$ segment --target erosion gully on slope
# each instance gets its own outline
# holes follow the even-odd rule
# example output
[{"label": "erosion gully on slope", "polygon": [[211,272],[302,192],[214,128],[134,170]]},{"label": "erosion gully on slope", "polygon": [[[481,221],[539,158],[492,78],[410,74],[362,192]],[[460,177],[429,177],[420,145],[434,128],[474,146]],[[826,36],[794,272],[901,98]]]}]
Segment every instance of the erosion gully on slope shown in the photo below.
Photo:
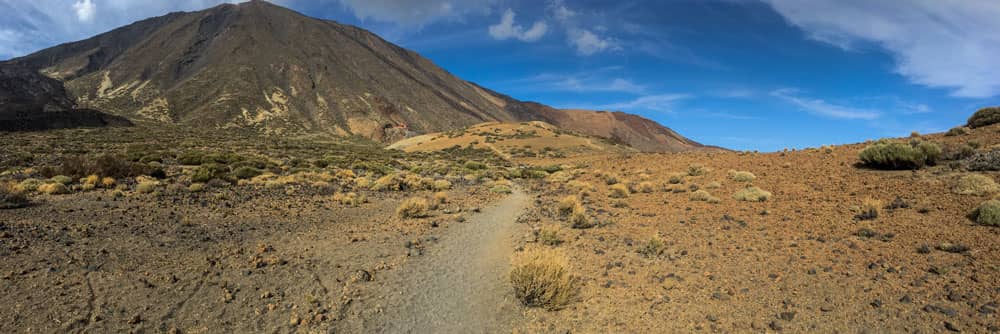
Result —
[{"label": "erosion gully on slope", "polygon": [[528,196],[516,188],[513,193],[498,203],[470,217],[466,223],[454,225],[445,232],[435,246],[429,248],[424,255],[411,260],[404,266],[388,272],[378,279],[381,295],[372,301],[385,310],[368,321],[369,330],[390,333],[483,333],[508,332],[521,314],[507,278],[516,232],[516,219],[528,204]]}]

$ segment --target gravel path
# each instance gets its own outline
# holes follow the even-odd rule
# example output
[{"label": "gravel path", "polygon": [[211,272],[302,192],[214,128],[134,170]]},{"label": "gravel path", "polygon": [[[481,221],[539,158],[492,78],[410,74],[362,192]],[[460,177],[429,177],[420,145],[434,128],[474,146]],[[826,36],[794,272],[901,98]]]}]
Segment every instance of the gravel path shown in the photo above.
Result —
[{"label": "gravel path", "polygon": [[467,223],[452,226],[441,237],[439,243],[430,248],[424,255],[413,259],[386,278],[387,287],[394,290],[388,298],[380,331],[386,333],[487,333],[510,332],[512,325],[520,315],[518,303],[514,298],[507,276],[510,260],[514,247],[513,238],[516,232],[516,219],[529,203],[529,198],[516,188],[513,193],[496,205],[470,217]]}]

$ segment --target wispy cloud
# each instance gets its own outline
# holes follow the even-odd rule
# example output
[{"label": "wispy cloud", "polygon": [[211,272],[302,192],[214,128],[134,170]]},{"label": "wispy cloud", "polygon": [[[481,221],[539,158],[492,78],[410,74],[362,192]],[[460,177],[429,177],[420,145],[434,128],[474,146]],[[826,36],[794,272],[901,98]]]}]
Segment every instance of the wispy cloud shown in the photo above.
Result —
[{"label": "wispy cloud", "polygon": [[489,26],[488,30],[490,35],[496,40],[516,39],[527,42],[533,42],[538,40],[545,35],[548,30],[548,26],[545,21],[541,20],[534,23],[531,28],[525,30],[521,25],[515,24],[515,12],[511,9],[507,9],[502,16],[500,22],[494,25]]},{"label": "wispy cloud", "polygon": [[677,102],[694,97],[692,95],[679,93],[672,94],[662,94],[642,96],[632,100],[598,105],[584,106],[588,109],[614,111],[622,111],[634,113],[641,111],[652,111],[666,113],[672,113]]},{"label": "wispy cloud", "polygon": [[638,95],[645,94],[647,90],[646,86],[635,82],[630,79],[615,76],[616,67],[612,66],[599,69],[593,71],[564,74],[544,73],[529,77],[495,83],[496,86],[508,87],[512,90],[555,91],[584,93],[593,92],[624,93]]},{"label": "wispy cloud", "polygon": [[348,8],[359,19],[397,24],[403,26],[418,27],[440,21],[460,20],[466,15],[474,13],[483,14],[488,14],[496,0],[465,0],[461,1],[445,0],[409,0],[405,1],[393,0],[338,0],[341,4]]},{"label": "wispy cloud", "polygon": [[588,56],[607,51],[618,51],[622,50],[620,42],[615,38],[601,35],[608,29],[600,25],[596,26],[580,24],[581,14],[571,9],[561,0],[550,0],[547,6],[547,11],[563,29],[566,35],[568,44],[574,47],[578,55]]},{"label": "wispy cloud", "polygon": [[807,112],[814,114],[832,118],[854,120],[872,120],[880,117],[881,113],[876,110],[863,108],[859,108],[843,105],[833,104],[822,99],[803,97],[798,94],[800,93],[797,89],[787,88],[772,91],[770,95],[794,105]]},{"label": "wispy cloud", "polygon": [[846,0],[765,0],[790,23],[803,29],[813,39],[851,50],[863,42],[876,43],[896,57],[896,72],[917,84],[950,89],[953,96],[983,98],[1000,95],[1000,19],[1000,1],[964,1],[918,0],[906,1],[905,5],[892,1]]}]

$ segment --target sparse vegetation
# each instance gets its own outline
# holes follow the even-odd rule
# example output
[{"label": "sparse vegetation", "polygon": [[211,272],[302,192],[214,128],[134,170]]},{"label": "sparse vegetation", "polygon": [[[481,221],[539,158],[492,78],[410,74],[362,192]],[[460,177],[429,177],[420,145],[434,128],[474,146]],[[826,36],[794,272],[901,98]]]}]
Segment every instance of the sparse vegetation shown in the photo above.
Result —
[{"label": "sparse vegetation", "polygon": [[872,198],[866,198],[862,203],[859,210],[860,211],[855,217],[856,219],[861,220],[869,220],[877,218],[879,216],[880,210],[882,207],[882,201]]},{"label": "sparse vegetation", "polygon": [[991,125],[1000,122],[1000,107],[986,107],[981,109],[976,112],[969,118],[967,122],[967,126],[974,129],[980,127]]},{"label": "sparse vegetation", "polygon": [[15,183],[3,182],[0,185],[0,209],[13,209],[27,206],[30,202],[24,193]]},{"label": "sparse vegetation", "polygon": [[438,179],[440,180],[435,180],[433,184],[433,189],[439,191],[448,190],[452,188],[452,184],[450,181],[442,179]]},{"label": "sparse vegetation", "polygon": [[971,132],[969,128],[967,127],[955,127],[950,129],[946,132],[945,136],[960,136],[969,134]]},{"label": "sparse vegetation", "polygon": [[627,198],[630,194],[627,186],[620,183],[609,186],[609,197],[614,198]]},{"label": "sparse vegetation", "polygon": [[689,175],[687,176],[699,176],[706,175],[709,171],[709,169],[700,164],[691,164],[693,165],[689,165],[687,174]]},{"label": "sparse vegetation", "polygon": [[542,307],[548,310],[558,310],[564,308],[578,299],[579,292],[578,281],[570,272],[568,262],[564,256],[554,250],[528,250],[516,257],[510,276],[511,283],[515,291],[515,295],[525,306],[534,307]]},{"label": "sparse vegetation", "polygon": [[767,200],[773,195],[769,192],[754,186],[749,187],[745,188],[738,191],[733,195],[734,199],[741,201],[762,202]]},{"label": "sparse vegetation", "polygon": [[159,182],[149,180],[145,181],[142,181],[137,184],[136,188],[136,192],[146,194],[151,193],[155,191],[159,185]]},{"label": "sparse vegetation", "polygon": [[732,180],[739,182],[749,182],[755,180],[756,176],[752,173],[747,171],[738,171],[732,170],[734,171],[730,171],[729,175]]},{"label": "sparse vegetation", "polygon": [[583,229],[594,227],[595,223],[587,216],[586,208],[581,204],[577,203],[573,208],[569,215],[568,219],[570,224],[572,228]]},{"label": "sparse vegetation", "polygon": [[868,146],[859,153],[859,157],[862,163],[868,167],[880,169],[914,169],[921,168],[928,165],[934,165],[942,154],[941,147],[931,141],[913,140],[909,143],[905,143],[882,140],[878,142]]},{"label": "sparse vegetation", "polygon": [[45,194],[51,195],[66,194],[70,193],[69,188],[65,185],[61,183],[46,183],[38,186],[37,189],[38,191]]},{"label": "sparse vegetation", "polygon": [[708,191],[704,190],[699,190],[692,192],[689,196],[690,201],[703,201],[711,203],[719,203],[720,199],[711,195]]},{"label": "sparse vegetation", "polygon": [[536,231],[536,236],[538,241],[544,245],[551,246],[557,246],[563,243],[563,240],[559,236],[557,229],[541,229]]},{"label": "sparse vegetation", "polygon": [[[367,198],[363,195],[360,195],[354,192],[342,193],[339,192],[334,194],[333,200],[343,205],[355,207],[359,206],[367,202]],[[412,213],[415,211],[419,211],[419,208],[408,208],[407,210],[412,210],[406,214]],[[410,216],[405,216],[402,218],[407,218]],[[402,205],[399,209],[403,209]],[[419,206],[419,203],[414,205]],[[407,204],[405,201],[403,205]],[[401,212],[400,214],[402,217],[403,215]]]},{"label": "sparse vegetation", "polygon": [[970,215],[971,218],[981,225],[998,227],[1000,224],[1000,200],[992,199],[981,203]]},{"label": "sparse vegetation", "polygon": [[401,205],[397,209],[397,215],[402,218],[422,218],[427,216],[428,214],[429,205],[427,200],[421,197],[410,197],[403,201]]},{"label": "sparse vegetation", "polygon": [[440,204],[445,204],[449,201],[449,197],[447,193],[447,192],[440,191],[435,193],[434,192],[433,198],[435,203]]},{"label": "sparse vegetation", "polygon": [[996,171],[1000,170],[1000,150],[989,150],[991,151],[977,153],[965,160],[966,168],[971,171]]},{"label": "sparse vegetation", "polygon": [[645,257],[656,257],[662,255],[666,250],[666,245],[664,241],[660,238],[654,236],[645,242],[636,252]]},{"label": "sparse vegetation", "polygon": [[958,179],[952,189],[953,193],[961,195],[971,195],[980,196],[995,193],[1000,191],[1000,186],[995,182],[993,178],[985,175],[977,174],[970,174],[962,176]]},{"label": "sparse vegetation", "polygon": [[559,213],[563,215],[567,215],[573,212],[576,207],[582,205],[577,197],[572,195],[570,195],[563,198],[558,202],[557,207]]},{"label": "sparse vegetation", "polygon": [[637,186],[639,192],[645,193],[649,193],[653,192],[655,187],[654,186],[652,182],[645,181],[647,182],[643,182],[639,183],[638,188]]}]

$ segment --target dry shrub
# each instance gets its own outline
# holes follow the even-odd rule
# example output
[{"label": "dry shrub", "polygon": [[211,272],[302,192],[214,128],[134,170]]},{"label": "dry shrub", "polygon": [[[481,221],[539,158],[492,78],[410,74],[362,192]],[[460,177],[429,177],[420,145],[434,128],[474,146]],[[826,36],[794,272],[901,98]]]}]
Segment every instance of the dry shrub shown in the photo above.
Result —
[{"label": "dry shrub", "polygon": [[572,195],[570,195],[563,198],[558,202],[557,206],[558,210],[561,215],[567,215],[573,212],[576,207],[582,205],[577,197]]},{"label": "dry shrub", "polygon": [[151,180],[143,180],[138,183],[136,187],[136,192],[146,194],[154,192],[159,185],[159,182]]},{"label": "dry shrub", "polygon": [[10,182],[0,183],[0,209],[13,209],[27,206],[30,203],[27,197],[25,196],[24,191],[19,188],[18,185]]},{"label": "dry shrub", "polygon": [[204,190],[205,188],[205,184],[203,183],[193,183],[188,186],[188,191],[191,192],[200,192]]},{"label": "dry shrub", "polygon": [[716,181],[713,181],[705,185],[705,188],[710,189],[716,189],[721,187],[721,185],[720,183]]},{"label": "dry shrub", "polygon": [[684,182],[684,177],[687,175],[683,173],[672,173],[668,178],[668,183],[673,184],[680,184]]},{"label": "dry shrub", "polygon": [[354,184],[355,188],[360,189],[365,189],[371,186],[371,180],[367,177],[359,177],[355,179],[354,180]]},{"label": "dry shrub", "polygon": [[539,230],[535,230],[537,240],[541,243],[548,246],[557,246],[563,243],[563,241],[560,237],[557,229],[543,229]]},{"label": "dry shrub", "polygon": [[756,176],[752,173],[747,171],[737,171],[733,170],[735,171],[730,171],[729,175],[732,180],[739,182],[749,182],[755,180]]},{"label": "dry shrub", "polygon": [[339,192],[333,195],[333,200],[343,205],[355,207],[367,202],[367,198],[363,195],[360,195],[354,192],[342,193]]},{"label": "dry shrub", "polygon": [[433,196],[434,202],[438,203],[439,204],[444,204],[448,202],[449,198],[447,193],[442,191],[438,191],[440,192],[436,192]]},{"label": "dry shrub", "polygon": [[741,201],[762,202],[767,200],[773,195],[769,192],[761,189],[754,186],[749,187],[745,188],[738,191],[733,195],[734,199]]},{"label": "dry shrub", "polygon": [[68,187],[61,183],[46,183],[38,186],[37,190],[42,193],[52,195],[63,194],[67,194],[70,192]]},{"label": "dry shrub", "polygon": [[578,300],[579,296],[579,286],[578,279],[571,274],[566,256],[554,250],[528,250],[516,257],[510,275],[511,283],[515,291],[515,296],[525,305],[531,307],[542,307],[548,310],[559,310]]},{"label": "dry shrub", "polygon": [[666,251],[666,243],[660,238],[655,236],[651,238],[637,250],[637,253],[645,257],[656,257],[662,254]]},{"label": "dry shrub", "polygon": [[985,126],[1000,122],[1000,107],[986,107],[981,109],[976,112],[968,119],[967,124],[968,128],[976,128]]},{"label": "dry shrub", "polygon": [[437,180],[433,181],[433,189],[439,191],[452,189],[452,184],[449,180],[439,179],[441,180]]},{"label": "dry shrub", "polygon": [[596,187],[594,187],[591,183],[575,180],[567,182],[566,187],[572,191],[575,192],[587,191],[592,192],[596,191]]},{"label": "dry shrub", "polygon": [[587,215],[586,208],[581,204],[577,203],[573,208],[569,215],[568,220],[572,228],[585,229],[590,228],[595,226],[595,224]]},{"label": "dry shrub", "polygon": [[88,175],[90,176],[85,177],[80,180],[80,183],[86,186],[89,185],[94,187],[98,186],[101,180],[99,176],[95,174]]},{"label": "dry shrub", "polygon": [[1000,186],[995,182],[993,178],[985,175],[977,174],[969,174],[963,176],[958,179],[952,190],[953,193],[961,195],[969,195],[982,196],[1000,191]]},{"label": "dry shrub", "polygon": [[629,190],[627,186],[620,183],[612,185],[609,189],[609,197],[614,198],[627,198],[629,195]]},{"label": "dry shrub", "polygon": [[654,186],[652,182],[643,182],[639,183],[638,187],[638,191],[644,193],[649,193],[653,192],[655,187]]},{"label": "dry shrub", "polygon": [[420,177],[419,175],[407,172],[401,172],[384,176],[376,180],[372,185],[371,189],[378,191],[405,191],[424,190],[431,189],[434,183],[433,179]]},{"label": "dry shrub", "polygon": [[73,182],[73,178],[63,175],[56,175],[51,178],[50,181],[57,183],[59,183],[65,185],[69,185]]},{"label": "dry shrub", "polygon": [[558,171],[546,177],[546,181],[552,183],[565,183],[569,181],[573,178],[573,175],[565,171]]},{"label": "dry shrub", "polygon": [[700,164],[692,164],[690,165],[689,165],[687,174],[690,176],[699,176],[706,175],[710,170],[702,165]]},{"label": "dry shrub", "polygon": [[719,203],[720,199],[711,195],[710,193],[704,190],[699,190],[692,192],[689,196],[690,201],[703,201],[711,203]]},{"label": "dry shrub", "polygon": [[100,184],[103,188],[107,188],[108,189],[112,188],[116,185],[116,181],[115,178],[111,177],[105,177],[101,179]]},{"label": "dry shrub", "polygon": [[410,197],[403,201],[401,205],[398,207],[396,212],[399,217],[404,218],[419,218],[426,217],[428,214],[429,205],[427,200],[421,197]]},{"label": "dry shrub", "polygon": [[868,220],[877,218],[879,216],[880,210],[882,207],[882,201],[869,197],[864,200],[861,205],[859,214],[855,216],[859,220]]}]

